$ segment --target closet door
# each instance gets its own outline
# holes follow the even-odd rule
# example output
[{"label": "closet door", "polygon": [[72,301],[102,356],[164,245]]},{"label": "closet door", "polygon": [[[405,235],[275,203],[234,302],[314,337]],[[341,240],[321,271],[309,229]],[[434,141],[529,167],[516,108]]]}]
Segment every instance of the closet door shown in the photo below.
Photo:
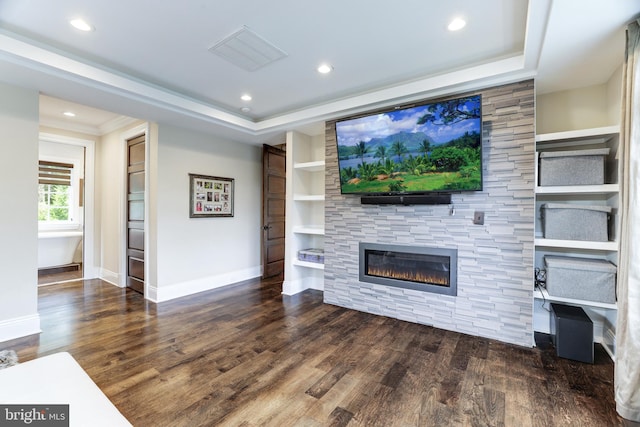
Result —
[{"label": "closet door", "polygon": [[144,210],[145,192],[145,134],[128,140],[127,194],[127,240],[126,244],[127,266],[127,287],[144,294],[144,220],[145,214]]},{"label": "closet door", "polygon": [[285,171],[286,155],[285,151],[264,144],[263,149],[263,199],[262,203],[263,223],[262,251],[263,255],[263,278],[284,275],[285,237],[285,221],[286,175]]}]

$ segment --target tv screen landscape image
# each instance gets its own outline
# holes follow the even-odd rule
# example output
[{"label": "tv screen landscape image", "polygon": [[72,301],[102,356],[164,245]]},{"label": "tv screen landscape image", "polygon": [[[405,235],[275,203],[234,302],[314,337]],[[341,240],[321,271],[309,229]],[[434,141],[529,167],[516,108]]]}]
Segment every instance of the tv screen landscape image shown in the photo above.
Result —
[{"label": "tv screen landscape image", "polygon": [[481,95],[474,95],[383,112],[340,121],[335,123],[341,188],[342,194],[420,194],[482,190],[482,145],[481,130],[482,124]]}]

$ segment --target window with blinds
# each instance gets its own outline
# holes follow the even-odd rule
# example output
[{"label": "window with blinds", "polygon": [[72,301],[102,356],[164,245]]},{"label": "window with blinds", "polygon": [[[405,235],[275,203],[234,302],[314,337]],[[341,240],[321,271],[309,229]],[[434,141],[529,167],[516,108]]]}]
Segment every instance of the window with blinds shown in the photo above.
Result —
[{"label": "window with blinds", "polygon": [[71,186],[71,175],[73,168],[73,164],[45,161],[39,161],[39,184],[64,185]]},{"label": "window with blinds", "polygon": [[71,218],[72,180],[73,164],[47,161],[39,161],[39,196],[38,217],[39,221],[52,222],[66,222],[74,220]]}]

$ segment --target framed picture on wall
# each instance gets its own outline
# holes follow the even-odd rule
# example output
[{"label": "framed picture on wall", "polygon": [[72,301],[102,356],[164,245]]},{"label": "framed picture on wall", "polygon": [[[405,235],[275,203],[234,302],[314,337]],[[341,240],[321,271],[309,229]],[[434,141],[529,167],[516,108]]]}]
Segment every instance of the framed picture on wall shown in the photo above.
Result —
[{"label": "framed picture on wall", "polygon": [[190,211],[189,218],[222,217],[234,217],[234,179],[219,177],[194,174],[189,174],[190,188],[189,197]]}]

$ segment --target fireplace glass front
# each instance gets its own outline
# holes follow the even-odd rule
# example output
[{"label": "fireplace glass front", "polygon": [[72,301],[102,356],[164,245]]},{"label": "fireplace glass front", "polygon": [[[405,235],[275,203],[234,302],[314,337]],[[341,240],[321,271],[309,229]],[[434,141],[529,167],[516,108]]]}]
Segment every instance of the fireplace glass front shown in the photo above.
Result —
[{"label": "fireplace glass front", "polygon": [[362,242],[360,246],[360,281],[431,292],[449,295],[457,295],[457,250],[453,249],[398,245],[375,244]]}]

